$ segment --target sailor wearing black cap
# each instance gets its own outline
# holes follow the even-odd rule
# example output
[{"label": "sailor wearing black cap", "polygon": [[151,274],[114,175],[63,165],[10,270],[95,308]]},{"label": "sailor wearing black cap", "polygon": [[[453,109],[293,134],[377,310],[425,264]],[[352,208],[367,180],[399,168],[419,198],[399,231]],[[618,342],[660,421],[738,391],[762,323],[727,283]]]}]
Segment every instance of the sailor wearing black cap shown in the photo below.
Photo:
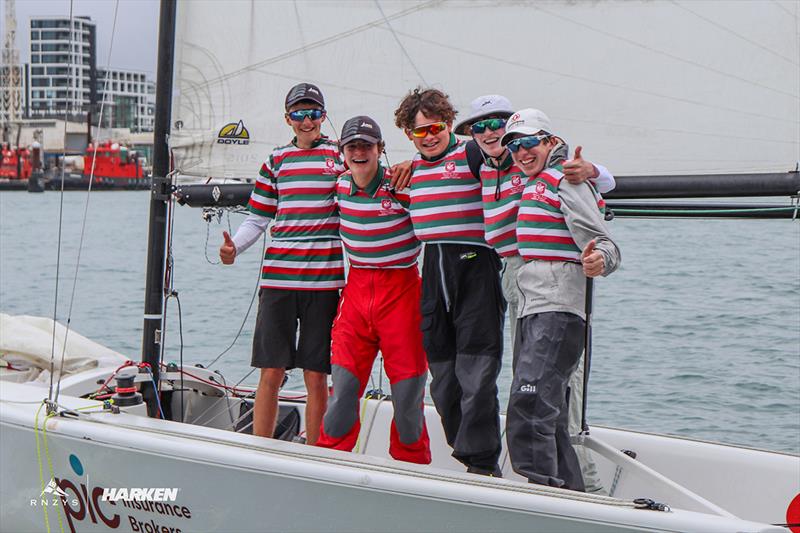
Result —
[{"label": "sailor wearing black cap", "polygon": [[424,464],[431,462],[428,433],[425,425],[423,399],[428,367],[422,341],[420,302],[421,285],[417,266],[420,244],[414,234],[408,210],[409,200],[408,191],[396,191],[390,186],[391,171],[382,167],[379,162],[383,144],[380,126],[368,116],[358,116],[346,121],[339,141],[349,170],[339,177],[335,197],[340,211],[340,233],[351,264],[332,334],[332,368],[333,394],[325,415],[318,446],[350,451],[356,445],[360,429],[359,399],[364,393],[378,350],[382,353],[385,370],[390,382],[394,416],[390,432],[389,454],[395,459]]}]

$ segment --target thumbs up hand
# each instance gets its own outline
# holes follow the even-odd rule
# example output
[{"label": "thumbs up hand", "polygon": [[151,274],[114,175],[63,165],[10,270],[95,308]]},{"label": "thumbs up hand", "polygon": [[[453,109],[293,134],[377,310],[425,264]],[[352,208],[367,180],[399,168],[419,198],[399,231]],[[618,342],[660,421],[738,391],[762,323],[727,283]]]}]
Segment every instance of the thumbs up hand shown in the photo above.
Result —
[{"label": "thumbs up hand", "polygon": [[574,153],[573,159],[565,161],[563,165],[564,175],[568,182],[577,185],[589,179],[596,178],[599,174],[598,170],[593,164],[582,157],[582,146],[577,146]]},{"label": "thumbs up hand", "polygon": [[235,259],[236,253],[236,248],[234,243],[228,232],[224,231],[223,232],[224,241],[220,248],[219,253],[220,258],[223,264],[228,265],[233,264]]},{"label": "thumbs up hand", "polygon": [[581,255],[581,261],[583,265],[583,269],[585,276],[593,278],[603,274],[605,267],[604,256],[599,250],[595,250],[596,242],[593,238],[585,247]]}]

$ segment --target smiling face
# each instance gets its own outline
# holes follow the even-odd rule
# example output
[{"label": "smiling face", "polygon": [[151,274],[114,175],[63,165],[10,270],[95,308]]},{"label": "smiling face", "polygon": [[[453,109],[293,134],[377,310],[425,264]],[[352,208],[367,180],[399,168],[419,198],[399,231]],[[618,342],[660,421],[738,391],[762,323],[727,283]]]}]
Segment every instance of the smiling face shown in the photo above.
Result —
[{"label": "smiling face", "polygon": [[289,115],[291,112],[310,109],[323,110],[321,105],[308,101],[302,101],[293,105],[288,108],[285,116],[286,123],[291,126],[294,133],[297,138],[297,145],[302,148],[310,148],[313,144],[321,135],[321,125],[325,117],[324,112],[317,120],[310,117],[306,117],[301,121],[292,120]]},{"label": "smiling face", "polygon": [[537,146],[530,148],[525,148],[521,145],[517,152],[512,152],[512,156],[515,164],[529,177],[538,175],[544,168],[550,152],[556,141],[553,137],[549,137],[540,142]]},{"label": "smiling face", "polygon": [[452,121],[447,122],[436,116],[428,116],[419,110],[415,116],[414,127],[415,129],[420,127],[437,123],[443,122],[447,125],[443,130],[435,134],[429,133],[423,137],[417,137],[413,135],[409,129],[406,132],[408,136],[413,142],[420,154],[428,158],[433,158],[439,156],[446,150],[449,145],[452,128]]},{"label": "smiling face", "polygon": [[[500,140],[505,132],[505,126],[504,126],[496,130],[492,130],[486,126],[485,130],[481,133],[472,133],[472,137],[487,156],[497,159],[505,153],[506,149],[500,144]],[[491,116],[485,117],[482,120],[494,118],[499,118],[505,120],[505,117],[497,116]]]},{"label": "smiling face", "polygon": [[359,187],[366,186],[378,170],[380,151],[379,145],[367,142],[363,140],[356,140],[346,144],[343,148],[343,152],[345,160],[352,173],[354,179]]}]

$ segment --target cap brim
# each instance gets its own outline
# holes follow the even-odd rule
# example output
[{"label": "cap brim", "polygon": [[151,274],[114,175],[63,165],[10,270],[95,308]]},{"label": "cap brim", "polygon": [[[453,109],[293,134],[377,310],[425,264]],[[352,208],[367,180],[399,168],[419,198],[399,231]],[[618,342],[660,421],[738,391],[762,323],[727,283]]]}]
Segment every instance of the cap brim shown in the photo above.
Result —
[{"label": "cap brim", "polygon": [[513,112],[499,111],[492,111],[469,117],[457,123],[453,130],[456,135],[471,135],[469,128],[473,123],[485,118],[492,116],[501,116],[507,119],[508,118],[513,115]]},{"label": "cap brim", "polygon": [[378,144],[380,141],[380,139],[369,135],[361,134],[355,134],[341,139],[339,142],[340,146],[343,146],[351,142],[356,140],[360,140],[365,141],[371,144]]}]

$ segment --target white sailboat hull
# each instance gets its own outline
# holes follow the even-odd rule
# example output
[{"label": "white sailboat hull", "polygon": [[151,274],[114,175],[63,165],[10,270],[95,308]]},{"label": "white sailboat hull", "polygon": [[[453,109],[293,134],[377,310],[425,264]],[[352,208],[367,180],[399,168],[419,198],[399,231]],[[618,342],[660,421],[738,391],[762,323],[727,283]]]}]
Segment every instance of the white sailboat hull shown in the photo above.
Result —
[{"label": "white sailboat hull", "polygon": [[[38,432],[34,421],[43,391],[41,386],[3,382],[0,388],[0,499],[2,504],[1,531],[45,531],[45,510],[49,511],[50,531],[58,528],[59,514],[65,531],[311,531],[588,531],[784,531],[767,524],[782,522],[778,516],[764,523],[747,522],[686,490],[672,490],[659,479],[648,477],[647,466],[623,465],[624,476],[617,474],[619,499],[581,494],[520,483],[512,474],[503,480],[469,475],[453,469],[431,408],[428,412],[434,450],[434,465],[413,465],[375,456],[340,452],[205,427],[155,419],[131,413],[94,413],[77,417],[61,416],[48,419],[45,433],[41,411]],[[783,502],[797,488],[800,459],[790,455],[742,450],[756,471],[771,463],[772,471],[765,471]],[[174,502],[144,502],[102,501],[103,488],[178,488]],[[370,402],[366,416],[375,417],[374,430],[361,449],[366,453],[386,448],[390,403]],[[629,502],[630,493],[647,497],[671,496],[671,512],[636,509]],[[59,402],[72,409],[93,405],[97,402],[64,395]],[[66,495],[64,500],[41,492],[52,476]],[[620,430],[597,430],[612,441],[626,438]],[[683,441],[632,433],[641,442],[656,439]],[[713,446],[721,453],[739,448],[700,443],[701,447]],[[766,485],[755,481],[752,486],[761,489]]]}]

